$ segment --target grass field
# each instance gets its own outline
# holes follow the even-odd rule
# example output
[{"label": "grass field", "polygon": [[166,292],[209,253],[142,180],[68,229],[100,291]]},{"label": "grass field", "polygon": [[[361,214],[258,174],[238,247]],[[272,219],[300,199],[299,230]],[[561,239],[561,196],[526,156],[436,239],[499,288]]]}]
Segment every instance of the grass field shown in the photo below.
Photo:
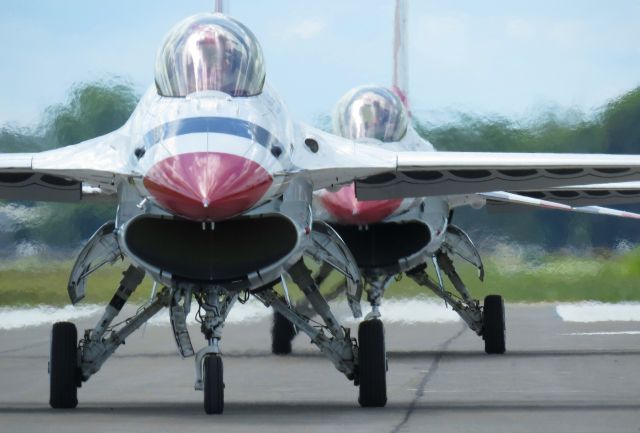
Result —
[{"label": "grass field", "polygon": [[[566,254],[540,255],[534,258],[521,254],[516,250],[507,250],[489,255],[485,258],[486,274],[484,283],[479,281],[475,269],[463,262],[458,261],[458,268],[473,295],[479,298],[491,293],[501,293],[507,301],[517,302],[568,301],[593,300],[607,302],[640,301],[640,248],[621,254],[604,254],[581,257]],[[51,305],[64,305],[69,302],[66,289],[69,273],[73,264],[72,260],[44,260],[40,258],[29,258],[4,262],[0,268],[0,306],[6,306],[46,304]],[[126,266],[120,263],[115,266],[102,268],[89,278],[85,302],[94,303],[109,302]],[[393,283],[387,291],[387,297],[400,298],[431,295],[404,276]],[[147,278],[133,295],[132,301],[139,303],[148,298],[151,290],[151,282]],[[322,288],[326,288],[338,282],[339,275],[333,275]],[[297,298],[301,295],[293,288],[292,297]]]}]

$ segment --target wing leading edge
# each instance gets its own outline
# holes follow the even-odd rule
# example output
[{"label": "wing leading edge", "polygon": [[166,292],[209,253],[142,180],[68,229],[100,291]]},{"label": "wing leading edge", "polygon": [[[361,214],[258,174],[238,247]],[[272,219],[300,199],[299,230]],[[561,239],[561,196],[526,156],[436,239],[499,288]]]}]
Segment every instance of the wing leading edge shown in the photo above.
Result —
[{"label": "wing leading edge", "polygon": [[72,202],[82,199],[83,193],[98,194],[113,194],[115,190],[115,177],[119,174],[124,175],[131,174],[128,168],[127,159],[121,150],[127,148],[128,136],[118,131],[77,144],[39,153],[24,153],[0,154],[0,199]]},{"label": "wing leading edge", "polygon": [[298,146],[293,161],[301,174],[309,178],[316,189],[335,187],[355,180],[357,197],[361,200],[374,200],[398,198],[481,193],[496,191],[531,191],[561,187],[614,182],[640,181],[640,155],[522,153],[434,152],[393,151],[389,145],[379,146],[345,139],[308,127],[301,129],[300,141],[306,143],[312,141],[313,146]]}]

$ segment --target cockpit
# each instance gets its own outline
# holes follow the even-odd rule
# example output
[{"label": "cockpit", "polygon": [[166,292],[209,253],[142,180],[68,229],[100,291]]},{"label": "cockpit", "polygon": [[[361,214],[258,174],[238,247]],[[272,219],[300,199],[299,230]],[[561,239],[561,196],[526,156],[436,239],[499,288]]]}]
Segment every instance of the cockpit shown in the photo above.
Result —
[{"label": "cockpit", "polygon": [[384,142],[390,142],[399,141],[405,135],[408,124],[408,115],[405,107],[397,95],[387,88],[376,86],[364,86],[352,90],[341,98],[334,113],[334,132],[344,137],[352,139],[369,138],[377,139]]},{"label": "cockpit", "polygon": [[185,19],[172,28],[166,37],[156,57],[155,78],[159,95],[171,97],[183,97],[195,92],[208,91],[220,91],[235,97],[243,97],[256,95],[262,93],[265,77],[265,66],[261,47],[253,33],[241,23],[224,15],[216,13],[201,13]]}]

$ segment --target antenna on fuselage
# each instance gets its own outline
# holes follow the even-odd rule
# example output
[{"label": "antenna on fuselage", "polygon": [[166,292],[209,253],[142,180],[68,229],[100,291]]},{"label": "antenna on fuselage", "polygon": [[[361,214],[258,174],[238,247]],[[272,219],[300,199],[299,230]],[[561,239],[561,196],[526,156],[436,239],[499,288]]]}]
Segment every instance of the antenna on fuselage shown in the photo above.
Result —
[{"label": "antenna on fuselage", "polygon": [[407,37],[408,5],[408,0],[395,0],[394,28],[393,49],[393,74],[392,89],[400,98],[409,112],[408,85],[408,44]]},{"label": "antenna on fuselage", "polygon": [[214,0],[215,2],[215,12],[218,13],[228,14],[228,0]]}]

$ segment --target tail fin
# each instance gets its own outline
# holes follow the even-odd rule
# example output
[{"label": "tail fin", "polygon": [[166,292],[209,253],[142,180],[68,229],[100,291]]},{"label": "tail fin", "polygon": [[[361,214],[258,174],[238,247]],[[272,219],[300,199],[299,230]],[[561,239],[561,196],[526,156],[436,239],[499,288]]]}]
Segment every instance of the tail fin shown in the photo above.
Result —
[{"label": "tail fin", "polygon": [[392,89],[401,99],[409,112],[408,85],[408,63],[407,40],[406,36],[408,13],[408,0],[395,0],[395,7],[394,30],[393,53],[393,76]]},{"label": "tail fin", "polygon": [[228,14],[228,0],[215,0],[215,12],[218,13]]}]

